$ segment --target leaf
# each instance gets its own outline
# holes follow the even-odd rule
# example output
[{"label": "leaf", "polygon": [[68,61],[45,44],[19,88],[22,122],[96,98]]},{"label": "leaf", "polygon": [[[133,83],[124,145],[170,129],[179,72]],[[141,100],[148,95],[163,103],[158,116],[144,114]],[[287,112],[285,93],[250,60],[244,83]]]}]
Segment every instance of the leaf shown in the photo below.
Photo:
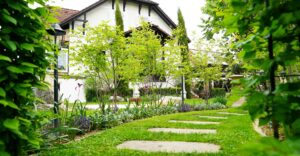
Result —
[{"label": "leaf", "polygon": [[10,154],[6,153],[8,152],[0,151],[0,155],[3,156],[10,156]]},{"label": "leaf", "polygon": [[5,97],[6,95],[6,93],[3,88],[0,87],[0,96]]},{"label": "leaf", "polygon": [[20,69],[14,66],[10,66],[6,68],[8,70],[14,73],[21,74],[24,72]]},{"label": "leaf", "polygon": [[296,132],[300,133],[300,119],[299,119],[295,121],[292,125],[293,130]]},{"label": "leaf", "polygon": [[27,62],[22,62],[21,65],[22,65],[34,68],[38,68],[38,66],[34,64]]},{"label": "leaf", "polygon": [[8,106],[17,110],[19,110],[19,107],[17,105],[12,102],[4,100],[0,100],[0,104],[4,105],[5,107]]},{"label": "leaf", "polygon": [[22,45],[21,43],[21,48],[27,50],[33,51],[34,49],[34,45],[32,44],[27,43],[23,43]]},{"label": "leaf", "polygon": [[2,14],[2,16],[5,20],[14,24],[15,25],[17,25],[17,20],[14,18],[6,14]]},{"label": "leaf", "polygon": [[22,66],[18,68],[21,69],[24,73],[28,73],[33,74],[34,72],[34,68],[29,67],[25,66]]},{"label": "leaf", "polygon": [[15,43],[12,41],[6,41],[7,44],[12,51],[16,51],[17,48]]},{"label": "leaf", "polygon": [[15,119],[6,119],[3,123],[4,127],[5,127],[11,130],[18,131],[19,131],[19,120]]},{"label": "leaf", "polygon": [[2,55],[0,55],[0,60],[4,61],[11,62],[11,59],[9,57]]}]

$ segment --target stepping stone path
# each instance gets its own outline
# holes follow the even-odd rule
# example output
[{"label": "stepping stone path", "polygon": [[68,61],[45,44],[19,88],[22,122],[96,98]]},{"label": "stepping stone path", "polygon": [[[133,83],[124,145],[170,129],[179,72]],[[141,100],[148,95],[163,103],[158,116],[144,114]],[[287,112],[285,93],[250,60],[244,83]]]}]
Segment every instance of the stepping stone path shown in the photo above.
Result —
[{"label": "stepping stone path", "polygon": [[209,116],[202,116],[196,115],[200,118],[204,118],[211,119],[229,119],[227,117],[223,117]]},{"label": "stepping stone path", "polygon": [[247,115],[245,114],[235,113],[225,112],[218,112],[218,114],[229,115],[234,115],[238,116]]},{"label": "stepping stone path", "polygon": [[201,125],[216,124],[221,124],[218,122],[213,122],[199,121],[183,121],[175,120],[171,120],[168,122],[176,123],[180,123],[195,124]]},{"label": "stepping stone path", "polygon": [[148,131],[155,132],[167,132],[171,133],[186,134],[196,134],[194,133],[201,134],[216,134],[216,130],[210,129],[185,129],[169,128],[150,128],[152,129],[148,129]]},{"label": "stepping stone path", "polygon": [[188,153],[196,152],[201,153],[215,153],[219,151],[220,150],[220,146],[218,145],[206,143],[192,142],[187,142],[169,141],[127,141],[117,146],[118,149],[127,149],[140,150],[148,152],[164,152],[175,153],[179,153],[183,152]]},{"label": "stepping stone path", "polygon": [[[130,141],[127,141],[117,146],[118,149],[127,149],[144,151],[149,152],[157,152],[180,153],[190,153],[194,152],[201,153],[215,153],[219,152],[221,147],[218,145],[209,143],[193,142],[171,141],[153,141],[134,140]],[[147,131],[154,132],[165,132],[169,133],[188,134],[215,134],[217,133],[215,129],[190,129],[170,128],[151,128]],[[215,125],[220,124],[220,122],[198,121],[186,121],[174,120],[170,120],[167,122],[176,123],[196,124],[203,125],[209,125],[213,124]],[[198,115],[200,118],[215,119],[227,119],[227,117],[208,116],[204,116]],[[238,115],[246,115],[244,114],[232,113],[224,112],[217,112],[221,114]]]}]

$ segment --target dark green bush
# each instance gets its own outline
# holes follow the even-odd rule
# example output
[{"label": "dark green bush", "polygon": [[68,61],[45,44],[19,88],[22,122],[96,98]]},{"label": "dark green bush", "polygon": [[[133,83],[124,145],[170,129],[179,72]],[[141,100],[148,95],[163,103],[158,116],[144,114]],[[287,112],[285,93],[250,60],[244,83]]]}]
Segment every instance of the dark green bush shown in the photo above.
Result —
[{"label": "dark green bush", "polygon": [[224,88],[212,88],[211,91],[211,97],[225,97],[226,96],[226,92]]},{"label": "dark green bush", "polygon": [[151,88],[153,89],[149,88],[140,88],[139,91],[140,91],[140,95],[142,96],[152,94],[159,94],[163,96],[173,95],[177,95],[180,94],[181,89],[179,88]]},{"label": "dark green bush", "polygon": [[217,96],[219,97],[215,97],[213,100],[213,103],[220,103],[224,105],[226,105],[227,101],[227,99],[223,96]]},{"label": "dark green bush", "polygon": [[[87,103],[88,102],[97,102],[97,96],[96,89],[94,88],[85,88],[85,94]],[[118,93],[118,96],[125,97],[129,97],[133,95],[133,90],[131,89],[125,89],[127,90],[123,90],[122,93]],[[101,93],[103,97],[103,95],[106,96],[111,96],[113,95],[113,91],[100,91],[102,92],[98,94],[101,95]]]}]

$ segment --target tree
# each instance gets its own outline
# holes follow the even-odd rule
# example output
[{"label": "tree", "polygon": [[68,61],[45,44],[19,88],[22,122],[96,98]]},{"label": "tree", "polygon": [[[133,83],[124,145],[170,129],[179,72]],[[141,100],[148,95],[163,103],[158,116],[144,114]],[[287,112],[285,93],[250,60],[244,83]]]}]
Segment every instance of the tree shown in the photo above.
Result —
[{"label": "tree", "polygon": [[[119,31],[117,32],[120,32],[123,36],[124,32],[124,25],[122,15],[120,10],[119,1],[120,0],[117,0],[116,3],[115,18],[116,25],[119,29]],[[118,88],[117,86],[117,91],[120,93],[124,94],[128,89],[128,82],[127,82],[120,77],[120,74],[118,77],[120,78]]]},{"label": "tree", "polygon": [[71,45],[71,56],[74,61],[75,66],[79,71],[83,72],[85,76],[94,78],[96,83],[97,81],[100,85],[98,89],[99,91],[106,88],[114,92],[114,99],[116,99],[116,89],[118,86],[120,81],[119,76],[121,72],[121,63],[124,59],[125,38],[123,36],[116,27],[110,26],[105,22],[98,25],[98,26],[86,28],[86,35],[81,34],[82,30],[81,28],[75,31],[73,35],[74,42]]},{"label": "tree", "polygon": [[[41,125],[44,118],[37,113],[34,109],[34,105],[38,104],[33,92],[33,88],[46,88],[47,85],[43,81],[46,73],[46,69],[49,65],[49,61],[46,59],[51,57],[46,51],[52,51],[49,40],[47,40],[47,34],[46,30],[50,26],[49,22],[53,22],[54,18],[47,8],[44,0],[19,1],[3,0],[0,4],[2,8],[0,11],[0,30],[0,70],[0,134],[0,155],[27,155],[27,150],[38,149],[42,141],[37,130]],[[41,6],[35,9],[28,6],[36,2]]]},{"label": "tree", "polygon": [[[300,137],[299,124],[300,118],[298,109],[300,106],[298,94],[300,88],[298,79],[284,83],[280,83],[276,82],[275,76],[280,74],[280,69],[284,70],[294,66],[299,60],[300,38],[300,31],[299,24],[300,18],[299,13],[300,5],[297,0],[286,0],[272,1],[268,0],[260,1],[247,1],[227,0],[215,2],[216,1],[208,0],[205,11],[212,17],[207,22],[207,32],[215,33],[221,31],[225,32],[225,36],[235,36],[236,38],[234,45],[242,51],[239,54],[250,75],[244,81],[248,91],[248,99],[249,111],[253,119],[260,118],[261,123],[265,124],[271,121],[273,129],[274,138],[279,138],[279,126],[283,125],[286,138]],[[261,83],[267,83],[269,87],[266,91],[262,92],[256,89]],[[259,74],[256,74],[257,71],[264,71]]]},{"label": "tree", "polygon": [[[189,45],[189,39],[187,35],[186,27],[185,26],[185,22],[182,13],[180,9],[178,9],[178,23],[177,32],[174,34],[178,36],[178,43],[181,47],[182,63],[188,66],[190,65],[189,61],[189,48],[188,43]],[[188,74],[184,77],[186,77],[186,81],[185,82],[187,94],[187,98],[191,98],[192,97],[191,92],[191,82],[189,74]]]},{"label": "tree", "polygon": [[155,33],[151,28],[149,24],[150,23],[142,22],[140,27],[132,30],[131,36],[127,38],[127,45],[125,53],[126,53],[126,59],[122,62],[123,74],[122,74],[126,80],[128,80],[134,84],[141,82],[151,83],[151,88],[154,88],[153,77],[158,76],[160,77],[164,75],[162,56],[163,58],[163,49],[161,45],[161,40],[159,36],[155,34]]},{"label": "tree", "polygon": [[119,27],[120,31],[123,32],[124,30],[124,25],[122,15],[120,10],[119,1],[119,0],[116,1],[116,5],[115,16],[116,26]]},{"label": "tree", "polygon": [[193,74],[192,75],[193,78],[197,78],[204,83],[204,90],[205,94],[206,104],[208,104],[208,100],[210,96],[210,83],[215,80],[220,80],[220,79],[222,75],[222,61],[217,57],[208,57],[210,56],[206,53],[208,52],[198,51],[197,51],[191,55],[191,69]]}]

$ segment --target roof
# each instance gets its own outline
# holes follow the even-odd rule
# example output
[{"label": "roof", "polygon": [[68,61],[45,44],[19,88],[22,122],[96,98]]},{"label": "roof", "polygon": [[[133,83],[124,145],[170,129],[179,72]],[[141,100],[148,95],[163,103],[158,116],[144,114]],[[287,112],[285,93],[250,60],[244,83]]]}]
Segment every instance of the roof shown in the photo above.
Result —
[{"label": "roof", "polygon": [[60,8],[56,10],[57,14],[58,15],[55,15],[59,22],[61,22],[65,20],[69,17],[79,12],[78,10],[69,9],[65,8]]},{"label": "roof", "polygon": [[135,0],[139,2],[151,4],[157,5],[159,4],[150,0]]},{"label": "roof", "polygon": [[[156,33],[162,37],[165,38],[169,38],[171,35],[166,32],[157,25],[151,24],[150,27],[151,25],[151,29],[155,31],[155,33]],[[133,30],[132,29],[125,32],[125,34],[126,38],[127,36],[131,36],[129,35],[131,34]],[[134,29],[139,29],[142,27],[138,26],[140,27],[138,27]]]},{"label": "roof", "polygon": [[[176,28],[177,27],[176,25],[171,19],[158,5],[159,4],[150,0],[127,0],[130,1],[138,3],[143,3],[151,6],[154,11],[172,28]],[[71,22],[85,13],[97,7],[107,1],[108,0],[100,0],[96,2],[85,8],[84,9],[73,14],[71,14],[67,17],[63,18],[63,20],[60,20],[60,25],[63,26],[64,26]],[[69,10],[71,10],[70,8]]]}]

